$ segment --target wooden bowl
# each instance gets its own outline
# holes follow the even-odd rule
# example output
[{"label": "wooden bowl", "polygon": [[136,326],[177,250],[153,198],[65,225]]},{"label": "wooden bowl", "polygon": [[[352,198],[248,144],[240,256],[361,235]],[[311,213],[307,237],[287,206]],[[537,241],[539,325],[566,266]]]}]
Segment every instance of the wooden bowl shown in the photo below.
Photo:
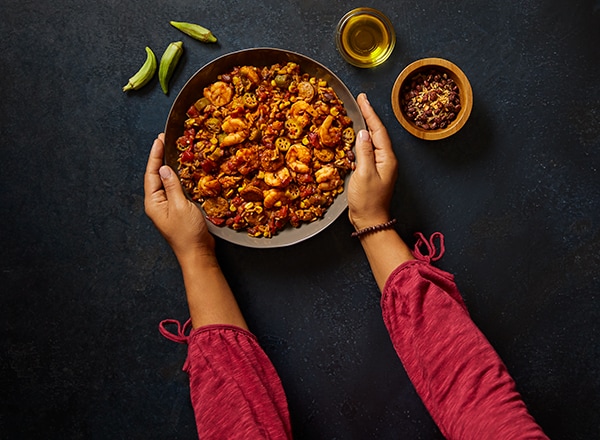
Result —
[{"label": "wooden bowl", "polygon": [[[468,119],[472,110],[473,100],[472,88],[466,76],[460,68],[451,62],[447,60],[439,58],[425,58],[416,61],[407,66],[399,75],[396,80],[392,89],[391,99],[393,111],[397,119],[406,130],[418,138],[426,140],[437,140],[446,138],[457,132],[464,126]],[[416,74],[433,69],[447,74],[452,78],[458,87],[461,107],[454,120],[449,123],[445,128],[431,129],[425,129],[415,124],[416,123],[407,117],[402,107],[404,97],[402,91],[406,82],[411,80]]]}]

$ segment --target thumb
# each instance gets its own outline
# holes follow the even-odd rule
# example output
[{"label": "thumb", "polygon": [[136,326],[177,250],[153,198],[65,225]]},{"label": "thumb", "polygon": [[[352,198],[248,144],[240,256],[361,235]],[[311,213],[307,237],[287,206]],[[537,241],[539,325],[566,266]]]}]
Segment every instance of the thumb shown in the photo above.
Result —
[{"label": "thumb", "polygon": [[356,164],[356,170],[359,171],[360,170],[365,171],[369,169],[373,166],[375,160],[373,147],[370,135],[368,131],[363,129],[358,132],[357,139],[355,144]]},{"label": "thumb", "polygon": [[167,199],[173,202],[177,203],[186,199],[180,182],[173,170],[167,165],[163,165],[159,170],[159,172],[165,191]]}]

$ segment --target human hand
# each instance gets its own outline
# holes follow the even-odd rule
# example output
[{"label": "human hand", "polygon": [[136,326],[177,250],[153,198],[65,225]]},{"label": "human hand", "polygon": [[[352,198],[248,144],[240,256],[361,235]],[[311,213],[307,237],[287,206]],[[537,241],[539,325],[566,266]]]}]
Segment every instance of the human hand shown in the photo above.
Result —
[{"label": "human hand", "polygon": [[203,215],[198,207],[186,197],[176,173],[168,165],[163,165],[164,145],[164,136],[162,132],[154,142],[151,149],[144,178],[145,206],[145,212],[172,248],[180,263],[190,254],[197,251],[203,254],[214,255],[214,238],[209,232]]},{"label": "human hand", "polygon": [[356,167],[349,181],[348,190],[349,217],[352,224],[357,230],[384,223],[390,220],[389,215],[389,207],[397,175],[397,162],[387,130],[371,106],[365,94],[361,93],[356,99],[367,124],[368,130],[362,130],[358,133],[355,147]]}]

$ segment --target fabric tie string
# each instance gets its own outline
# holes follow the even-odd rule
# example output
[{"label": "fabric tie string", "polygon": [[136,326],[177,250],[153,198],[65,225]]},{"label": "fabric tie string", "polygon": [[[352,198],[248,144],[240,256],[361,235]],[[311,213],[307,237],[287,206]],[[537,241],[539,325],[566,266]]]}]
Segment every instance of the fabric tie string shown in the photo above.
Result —
[{"label": "fabric tie string", "polygon": [[[188,336],[186,335],[191,327],[191,319],[189,319],[182,325],[178,320],[172,319],[167,319],[159,322],[159,330],[162,335],[166,338],[174,342],[181,343],[188,343]],[[176,325],[177,329],[176,333],[171,332],[165,327],[168,325]]]},{"label": "fabric tie string", "polygon": [[[440,260],[445,252],[444,235],[439,232],[432,233],[428,241],[422,233],[419,232],[414,234],[417,238],[417,241],[414,246],[413,255],[419,260],[430,262]],[[427,249],[427,253],[425,256],[421,251],[421,247],[423,246]],[[439,246],[435,244],[436,238],[439,242]]]}]

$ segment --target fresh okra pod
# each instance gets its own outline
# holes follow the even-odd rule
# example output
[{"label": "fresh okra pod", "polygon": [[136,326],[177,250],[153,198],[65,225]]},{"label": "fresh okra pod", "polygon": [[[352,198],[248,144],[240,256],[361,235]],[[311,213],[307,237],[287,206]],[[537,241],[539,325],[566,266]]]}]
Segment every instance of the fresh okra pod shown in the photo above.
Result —
[{"label": "fresh okra pod", "polygon": [[159,69],[159,80],[163,93],[168,95],[168,85],[172,75],[183,53],[183,41],[171,42],[161,57]]},{"label": "fresh okra pod", "polygon": [[149,82],[154,75],[156,71],[157,67],[157,62],[156,57],[153,51],[149,47],[145,47],[147,56],[146,60],[137,72],[129,79],[127,84],[123,87],[123,91],[134,90],[138,90]]},{"label": "fresh okra pod", "polygon": [[213,43],[217,42],[217,38],[213,35],[211,31],[197,24],[192,23],[182,22],[170,21],[170,24],[182,32],[193,38],[202,42],[209,43]]}]

